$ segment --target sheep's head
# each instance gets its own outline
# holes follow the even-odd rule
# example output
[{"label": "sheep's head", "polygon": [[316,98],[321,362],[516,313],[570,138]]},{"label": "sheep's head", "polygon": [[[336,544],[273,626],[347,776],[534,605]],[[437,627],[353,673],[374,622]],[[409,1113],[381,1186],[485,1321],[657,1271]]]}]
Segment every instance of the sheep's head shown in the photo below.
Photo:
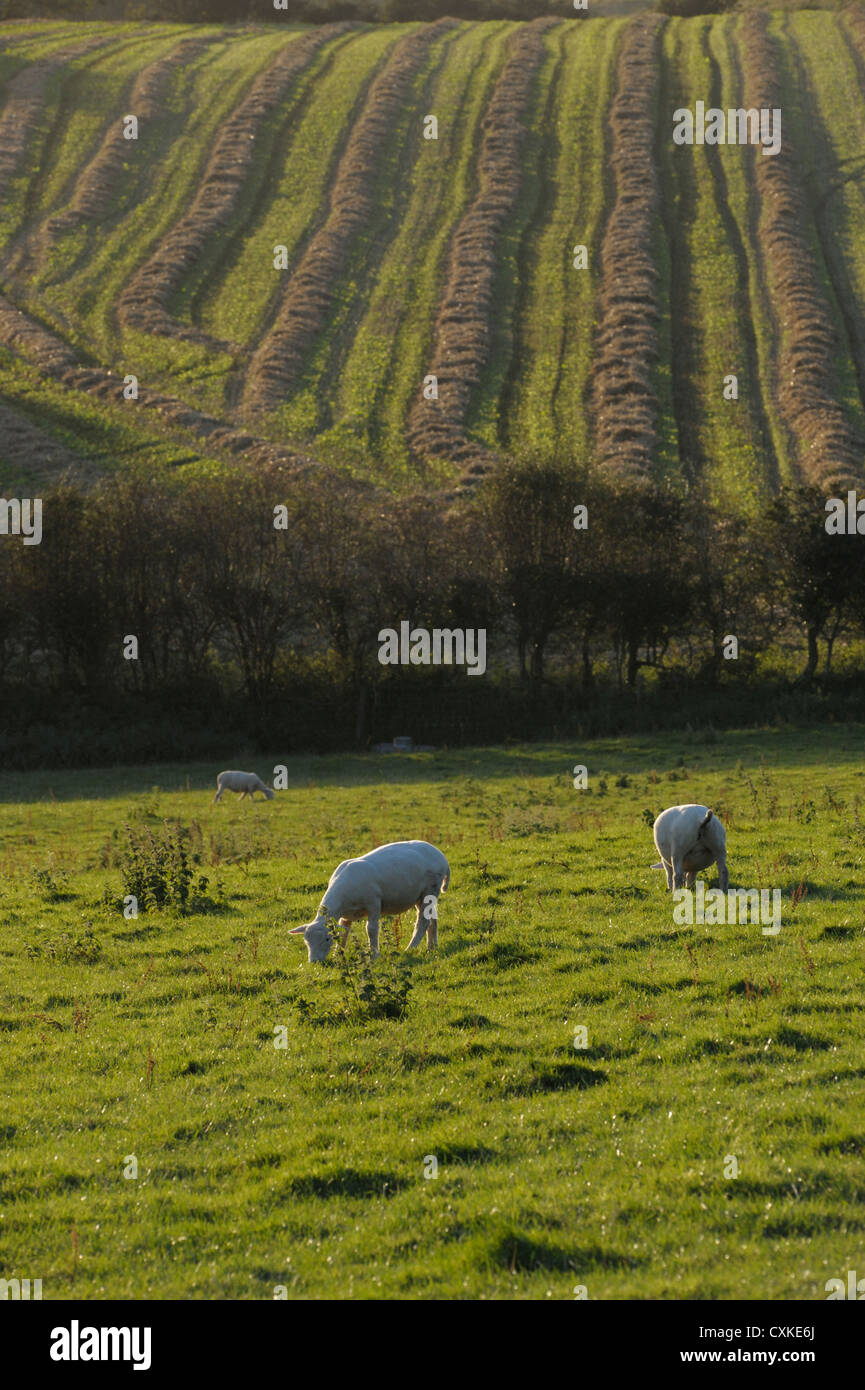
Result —
[{"label": "sheep's head", "polygon": [[324,962],[333,944],[334,938],[327,926],[327,918],[318,918],[314,921],[289,930],[289,934],[303,934],[304,940],[308,950],[308,958],[310,962]]},{"label": "sheep's head", "polygon": [[266,799],[273,799],[275,795],[274,790],[268,786],[265,785],[264,792]]}]

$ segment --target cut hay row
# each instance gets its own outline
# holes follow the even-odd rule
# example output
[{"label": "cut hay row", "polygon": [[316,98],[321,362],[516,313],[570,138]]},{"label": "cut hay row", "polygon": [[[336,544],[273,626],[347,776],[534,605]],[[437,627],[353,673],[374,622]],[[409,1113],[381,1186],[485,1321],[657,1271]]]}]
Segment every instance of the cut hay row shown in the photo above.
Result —
[{"label": "cut hay row", "polygon": [[843,331],[844,353],[833,362],[837,399],[857,437],[865,439],[865,205],[862,198],[862,181],[865,165],[861,125],[848,119],[860,100],[865,68],[853,39],[834,16],[818,25],[812,24],[817,12],[803,12],[801,16],[783,18],[785,87],[792,85],[798,96],[792,115],[800,121],[793,135],[808,147],[811,170],[805,170],[805,182],[819,240],[818,257],[828,272],[833,313]]},{"label": "cut hay row", "polygon": [[444,291],[436,322],[428,371],[438,378],[438,400],[417,400],[408,417],[407,438],[415,455],[445,457],[470,466],[470,472],[484,472],[491,462],[489,451],[466,437],[465,423],[473,390],[478,384],[490,354],[489,330],[498,242],[503,226],[517,203],[522,176],[520,156],[533,81],[545,55],[544,34],[559,21],[544,17],[520,28],[508,42],[509,56],[494,88],[482,125],[485,132],[480,152],[477,194],[455,231],[448,258]]},{"label": "cut hay row", "polygon": [[[763,157],[758,147],[752,151],[759,204],[759,234],[764,248],[767,278],[781,332],[776,361],[779,405],[799,446],[799,468],[805,479],[834,490],[856,485],[861,479],[862,441],[857,441],[838,401],[832,361],[842,345],[822,286],[815,254],[805,229],[810,221],[807,204],[798,176],[799,157],[787,130],[783,131],[782,151],[774,157]],[[756,11],[743,17],[740,30],[741,63],[745,81],[745,105],[750,108],[783,108],[775,47],[768,31],[769,17]]]},{"label": "cut hay row", "polygon": [[[73,198],[67,209],[49,219],[44,228],[44,240],[49,243],[88,220],[97,220],[110,212],[112,201],[116,196],[118,183],[130,158],[130,143],[124,136],[122,123],[119,114],[106,135],[99,151],[81,173],[76,182]],[[161,57],[143,69],[135,81],[129,96],[126,111],[141,120],[151,120],[158,116],[170,88],[171,80],[177,69],[186,65],[206,49],[212,40],[189,39],[182,42],[170,53]]]},{"label": "cut hay row", "polygon": [[600,262],[600,317],[590,389],[596,462],[626,478],[647,477],[651,472],[656,442],[659,405],[653,379],[654,363],[660,355],[658,277],[652,240],[658,217],[659,186],[653,151],[654,116],[660,64],[660,39],[664,21],[652,14],[632,21],[625,30],[618,64],[617,89],[610,115],[612,138],[611,160],[615,201],[604,233]]},{"label": "cut hay row", "polygon": [[31,138],[38,132],[44,111],[46,86],[51,76],[57,69],[105,44],[107,40],[92,38],[86,42],[60,50],[30,64],[11,79],[6,90],[6,100],[0,115],[0,200],[5,198],[10,183],[15,176]]},{"label": "cut hay row", "polygon": [[[592,342],[585,325],[592,323],[595,308],[597,259],[593,249],[600,246],[605,215],[604,136],[613,94],[622,20],[617,19],[604,24],[564,26],[565,56],[548,131],[551,147],[546,163],[546,196],[522,259],[519,312],[516,318],[510,401],[502,412],[502,437],[511,442],[541,448],[567,449],[574,458],[585,458],[588,449],[586,395],[590,373]],[[573,268],[573,247],[579,243],[592,248],[587,268],[579,272]]]},{"label": "cut hay row", "polygon": [[857,51],[865,59],[865,8],[860,4],[850,4],[844,8],[842,21],[853,35]]},{"label": "cut hay row", "polygon": [[29,480],[38,485],[61,472],[73,471],[78,479],[88,477],[91,471],[83,458],[33,423],[28,417],[0,400],[0,495],[10,482],[3,471],[11,468],[25,474]]},{"label": "cut hay row", "polygon": [[255,136],[281,102],[295,80],[322,46],[354,26],[347,23],[325,26],[289,43],[274,62],[254,82],[248,94],[229,118],[210,159],[191,209],[161,242],[152,256],[135,272],[121,294],[118,306],[118,318],[123,327],[153,335],[197,339],[202,336],[198,330],[178,322],[167,310],[171,296],[179,287],[186,271],[200,257],[210,237],[229,219],[239,199],[255,150]]},{"label": "cut hay row", "polygon": [[456,21],[447,19],[417,29],[398,42],[386,64],[371,84],[362,114],[349,137],[335,173],[326,220],[308,244],[290,279],[272,328],[253,355],[243,391],[242,406],[247,413],[262,412],[278,407],[302,372],[308,350],[325,325],[336,293],[338,276],[347,261],[354,238],[375,211],[374,178],[380,150],[410,96],[411,87],[433,44],[444,34],[458,27]]},{"label": "cut hay row", "polygon": [[[274,272],[273,247],[285,246],[288,267],[296,265],[309,238],[318,229],[326,213],[329,190],[348,135],[374,78],[399,36],[392,26],[378,25],[348,35],[323,49],[292,90],[294,116],[288,123],[272,123],[259,143],[259,163],[250,173],[242,205],[229,227],[218,260],[211,256],[196,267],[195,275],[186,278],[176,312],[179,317],[191,318],[218,341],[235,343],[243,352],[253,352],[275,319],[288,276]],[[210,407],[221,413],[226,393],[234,403],[244,381],[234,361],[219,382],[219,402]]]},{"label": "cut hay row", "polygon": [[[102,367],[80,364],[72,347],[0,295],[0,344],[33,363],[45,374],[66,387],[102,401],[122,405],[123,377]],[[153,411],[166,422],[193,435],[211,451],[242,460],[250,465],[278,467],[294,472],[308,469],[313,465],[311,461],[278,445],[230,427],[217,418],[195,409],[179,399],[139,385],[138,401],[125,404],[125,409]]]},{"label": "cut hay row", "polygon": [[414,471],[405,440],[406,420],[427,367],[427,353],[451,236],[473,195],[477,148],[477,130],[505,61],[511,24],[495,22],[466,26],[455,39],[425,101],[426,111],[443,114],[436,141],[420,141],[420,148],[409,147],[414,162],[407,183],[411,192],[395,233],[377,265],[368,300],[345,361],[333,381],[338,385],[333,410],[344,439],[350,436],[360,459],[387,459],[389,470]]}]

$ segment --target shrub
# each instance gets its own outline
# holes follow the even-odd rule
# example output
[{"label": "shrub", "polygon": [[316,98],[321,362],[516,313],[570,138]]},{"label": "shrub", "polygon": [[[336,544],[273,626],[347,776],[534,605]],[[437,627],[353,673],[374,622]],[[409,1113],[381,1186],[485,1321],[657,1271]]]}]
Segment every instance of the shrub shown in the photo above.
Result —
[{"label": "shrub", "polygon": [[173,908],[182,912],[206,909],[212,902],[202,896],[208,885],[207,879],[202,875],[193,886],[194,870],[200,856],[192,848],[193,830],[182,826],[179,822],[166,819],[159,828],[140,823],[124,826],[125,841],[119,851],[119,866],[121,871],[124,897],[135,896],[140,912]]}]

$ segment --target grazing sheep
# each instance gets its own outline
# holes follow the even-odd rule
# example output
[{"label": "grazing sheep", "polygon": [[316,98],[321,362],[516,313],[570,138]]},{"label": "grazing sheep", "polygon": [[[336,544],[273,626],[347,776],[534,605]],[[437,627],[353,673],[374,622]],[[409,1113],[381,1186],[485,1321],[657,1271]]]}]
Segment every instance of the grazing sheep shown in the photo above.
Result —
[{"label": "grazing sheep", "polygon": [[229,790],[240,793],[240,799],[248,795],[252,801],[256,791],[262,792],[267,799],[273,799],[274,791],[257,776],[257,774],[233,770],[220,772],[217,779],[217,791],[213,799],[213,803],[219,801],[224,791]]},{"label": "grazing sheep", "polygon": [[326,958],[335,938],[327,923],[335,921],[346,928],[344,943],[354,921],[366,919],[369,945],[373,957],[378,955],[379,917],[397,915],[413,906],[417,908],[414,932],[407,949],[417,946],[426,931],[429,950],[437,945],[437,898],[450,884],[450,869],[444,854],[426,841],[412,840],[385,844],[363,856],[341,862],[331,877],[313,922],[290,929],[290,934],[303,934],[310,962],[320,962]]},{"label": "grazing sheep", "polygon": [[729,885],[729,877],[726,861],[726,837],[724,827],[710,809],[703,805],[685,804],[666,809],[655,820],[653,828],[654,843],[662,859],[652,868],[665,869],[667,888],[693,887],[697,872],[717,862],[720,888],[725,893]]}]

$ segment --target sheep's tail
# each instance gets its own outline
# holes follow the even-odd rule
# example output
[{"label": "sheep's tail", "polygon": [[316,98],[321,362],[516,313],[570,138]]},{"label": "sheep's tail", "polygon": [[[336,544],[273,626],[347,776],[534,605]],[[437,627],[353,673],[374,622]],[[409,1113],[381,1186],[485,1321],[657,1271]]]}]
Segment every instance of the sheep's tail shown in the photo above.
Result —
[{"label": "sheep's tail", "polygon": [[451,873],[449,865],[448,865],[441,884],[441,891],[443,892],[449,890],[451,879]]},{"label": "sheep's tail", "polygon": [[701,835],[708,825],[713,816],[712,810],[708,810],[698,829],[698,837]]}]

